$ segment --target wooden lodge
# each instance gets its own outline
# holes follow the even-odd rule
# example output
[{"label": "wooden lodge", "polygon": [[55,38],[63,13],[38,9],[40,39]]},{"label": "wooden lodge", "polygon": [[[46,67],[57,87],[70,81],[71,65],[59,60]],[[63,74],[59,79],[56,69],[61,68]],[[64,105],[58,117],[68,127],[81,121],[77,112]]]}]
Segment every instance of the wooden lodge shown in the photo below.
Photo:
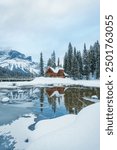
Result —
[{"label": "wooden lodge", "polygon": [[65,73],[63,68],[60,68],[58,67],[54,69],[51,67],[49,67],[46,69],[45,76],[50,77],[56,77],[65,78]]}]

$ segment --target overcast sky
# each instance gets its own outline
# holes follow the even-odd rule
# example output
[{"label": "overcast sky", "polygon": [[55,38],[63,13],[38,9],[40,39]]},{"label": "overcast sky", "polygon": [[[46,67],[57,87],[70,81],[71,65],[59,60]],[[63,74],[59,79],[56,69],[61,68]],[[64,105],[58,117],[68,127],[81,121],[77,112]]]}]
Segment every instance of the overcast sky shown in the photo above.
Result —
[{"label": "overcast sky", "polygon": [[46,60],[50,56],[52,51],[55,50],[57,55],[62,58],[64,54],[67,49],[69,41],[79,50],[83,50],[84,41],[87,45],[87,48],[97,40],[99,40],[99,24],[100,26],[99,17],[99,0],[0,0],[0,47],[5,48],[9,48],[18,50],[23,53],[27,55],[32,55],[33,59],[34,60],[38,61],[41,50]]}]

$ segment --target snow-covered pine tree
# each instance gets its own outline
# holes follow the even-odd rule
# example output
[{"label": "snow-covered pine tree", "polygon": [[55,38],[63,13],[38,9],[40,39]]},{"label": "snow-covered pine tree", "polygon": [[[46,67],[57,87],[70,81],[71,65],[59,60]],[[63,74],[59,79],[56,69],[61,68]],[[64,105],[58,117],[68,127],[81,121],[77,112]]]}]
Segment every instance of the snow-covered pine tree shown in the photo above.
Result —
[{"label": "snow-covered pine tree", "polygon": [[90,71],[89,64],[88,52],[86,48],[86,44],[84,44],[83,55],[83,59],[82,57],[83,61],[83,73],[84,77],[88,80],[89,79],[89,75]]},{"label": "snow-covered pine tree", "polygon": [[83,77],[83,68],[82,59],[81,52],[79,51],[77,51],[77,59],[79,67],[79,79],[82,79]]},{"label": "snow-covered pine tree", "polygon": [[53,51],[52,55],[51,53],[51,58],[48,59],[47,66],[49,66],[53,68],[56,68],[56,58],[55,51]]},{"label": "snow-covered pine tree", "polygon": [[69,74],[68,73],[68,55],[66,51],[63,62],[63,66],[65,73]]},{"label": "snow-covered pine tree", "polygon": [[75,46],[74,49],[73,55],[76,57],[77,57],[77,51]]},{"label": "snow-covered pine tree", "polygon": [[77,58],[77,52],[75,47],[74,46],[74,51],[72,61],[72,65],[71,74],[74,79],[78,79],[79,77],[79,66]]},{"label": "snow-covered pine tree", "polygon": [[60,66],[60,60],[58,56],[57,65],[59,68]]},{"label": "snow-covered pine tree", "polygon": [[47,67],[48,66],[52,67],[52,62],[51,58],[49,58],[47,63]]},{"label": "snow-covered pine tree", "polygon": [[68,62],[67,60],[68,73],[71,77],[72,75],[72,71],[71,73],[72,68],[73,58],[73,48],[71,43],[69,43],[68,48]]},{"label": "snow-covered pine tree", "polygon": [[96,43],[95,41],[94,47],[96,60],[96,78],[99,79],[100,77],[100,45],[98,41]]},{"label": "snow-covered pine tree", "polygon": [[89,61],[90,71],[92,75],[93,78],[96,68],[96,60],[94,48],[91,46],[90,45],[89,54]]},{"label": "snow-covered pine tree", "polygon": [[77,59],[74,55],[73,58],[72,71],[71,69],[72,73],[73,80],[74,79],[78,79],[79,77],[79,67]]},{"label": "snow-covered pine tree", "polygon": [[44,66],[43,55],[41,51],[40,56],[40,76],[44,76]]},{"label": "snow-covered pine tree", "polygon": [[53,51],[53,53],[51,55],[52,66],[50,67],[56,68],[56,58],[55,51]]}]

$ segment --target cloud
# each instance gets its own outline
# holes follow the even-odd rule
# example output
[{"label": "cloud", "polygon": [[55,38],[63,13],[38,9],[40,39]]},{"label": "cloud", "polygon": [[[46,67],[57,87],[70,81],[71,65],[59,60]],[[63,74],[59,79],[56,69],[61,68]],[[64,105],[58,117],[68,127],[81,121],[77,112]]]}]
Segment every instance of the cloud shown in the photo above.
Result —
[{"label": "cloud", "polygon": [[[1,22],[9,24],[9,25],[12,24],[14,28],[15,25],[23,27],[28,24],[28,26],[40,25],[41,26],[45,24],[43,23],[48,23],[48,25],[52,24],[51,20],[58,23],[60,21],[64,21],[64,19],[66,19],[70,17],[78,17],[78,19],[80,19],[85,16],[88,11],[94,11],[95,7],[97,4],[97,0],[81,0],[83,1],[76,0],[72,1],[72,0],[33,0],[1,0],[2,3],[3,1],[2,6],[0,3],[1,9],[1,16],[0,18],[2,18]],[[94,10],[93,8],[94,6]]]},{"label": "cloud", "polygon": [[[85,41],[87,37],[85,37],[85,32],[91,31],[91,28],[95,29],[95,33],[99,31],[99,1],[95,0],[40,0],[1,0],[0,3],[0,37],[1,41],[0,42],[0,46],[4,46],[8,47],[9,46],[17,49],[21,49],[23,50],[27,53],[31,53],[33,50],[33,53],[37,54],[36,50],[38,49],[42,51],[42,50],[47,52],[51,49],[53,50],[54,48],[58,50],[63,48],[63,44],[64,45],[70,41],[72,41],[76,43],[81,40]],[[78,37],[79,35],[81,38],[79,41]],[[82,39],[84,36],[84,40]],[[93,36],[92,33],[91,36]]]}]

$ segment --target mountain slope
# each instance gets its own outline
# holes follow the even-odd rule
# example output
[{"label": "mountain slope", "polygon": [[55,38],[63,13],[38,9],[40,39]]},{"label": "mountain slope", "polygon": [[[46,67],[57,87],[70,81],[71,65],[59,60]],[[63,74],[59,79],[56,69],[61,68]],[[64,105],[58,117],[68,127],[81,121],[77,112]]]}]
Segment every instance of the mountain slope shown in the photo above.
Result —
[{"label": "mountain slope", "polygon": [[38,76],[39,74],[39,67],[38,63],[32,61],[32,60],[31,56],[26,57],[25,55],[15,50],[0,50],[0,71],[1,69],[0,77],[3,76],[13,76],[14,77],[19,76],[21,77],[28,76],[26,77],[31,76]]}]

